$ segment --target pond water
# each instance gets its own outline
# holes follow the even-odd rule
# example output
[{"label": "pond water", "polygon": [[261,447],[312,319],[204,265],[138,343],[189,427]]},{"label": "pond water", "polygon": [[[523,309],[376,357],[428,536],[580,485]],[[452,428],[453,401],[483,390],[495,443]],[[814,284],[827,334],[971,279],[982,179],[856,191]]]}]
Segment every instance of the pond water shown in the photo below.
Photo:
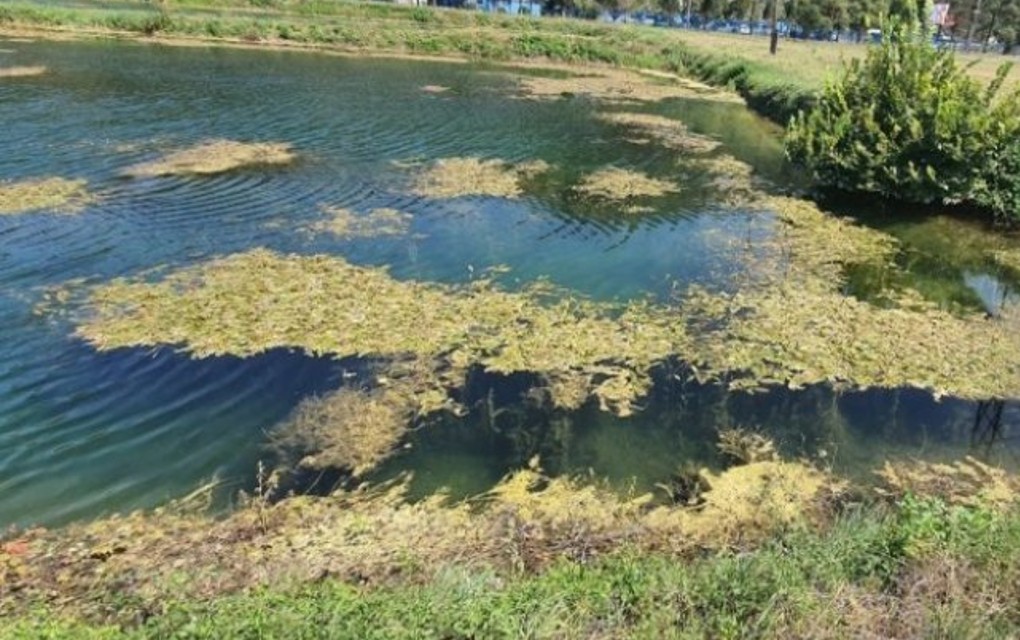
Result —
[{"label": "pond water", "polygon": [[[74,337],[69,319],[32,313],[44,287],[82,278],[96,283],[159,266],[180,266],[257,247],[298,254],[330,253],[362,265],[388,265],[395,278],[460,283],[497,264],[509,267],[501,282],[511,288],[541,277],[599,301],[668,296],[678,284],[722,285],[728,272],[725,239],[755,240],[768,216],[723,206],[727,195],[679,162],[674,150],[635,142],[596,114],[623,108],[579,97],[537,101],[517,99],[516,79],[504,69],[464,64],[345,58],[308,53],[160,47],[115,43],[29,43],[0,41],[4,65],[46,65],[44,76],[0,80],[0,180],[53,176],[85,179],[100,198],[76,216],[42,212],[0,218],[0,525],[54,524],[158,504],[216,478],[224,495],[252,486],[258,461],[271,459],[266,436],[304,398],[337,388],[361,364],[277,350],[257,357],[193,360],[169,348],[99,352]],[[994,426],[975,419],[980,404],[897,390],[836,394],[823,387],[745,395],[687,381],[666,370],[641,413],[623,420],[591,407],[545,416],[516,406],[512,380],[487,385],[467,418],[440,420],[412,434],[406,450],[372,474],[379,479],[414,470],[413,490],[421,496],[444,485],[460,496],[479,491],[537,454],[550,472],[592,473],[621,486],[653,487],[681,465],[716,464],[713,442],[718,429],[731,426],[762,429],[789,454],[817,457],[850,472],[874,467],[886,454],[950,457],[967,451],[1011,464],[1017,451],[1016,409],[1008,404]],[[988,309],[1012,297],[1016,283],[987,263],[952,254],[927,239],[960,234],[954,226],[918,232],[933,223],[907,220],[888,230],[908,243],[899,276],[935,299]],[[723,143],[722,151],[750,164],[774,184],[796,186],[783,160],[778,130],[741,106],[691,97],[627,108],[667,116]],[[477,196],[437,200],[412,193],[408,166],[441,158],[468,156],[547,162],[557,170],[518,200]],[[301,157],[295,165],[206,176],[126,179],[124,168],[209,138],[290,142]],[[589,207],[567,187],[585,173],[611,165],[684,182],[682,193],[657,199],[654,210],[638,216]],[[348,239],[298,232],[320,218],[323,204],[361,211],[387,207],[413,214],[409,235]],[[862,292],[884,274],[860,273],[849,279]],[[430,84],[449,88],[439,94],[421,90]]]}]

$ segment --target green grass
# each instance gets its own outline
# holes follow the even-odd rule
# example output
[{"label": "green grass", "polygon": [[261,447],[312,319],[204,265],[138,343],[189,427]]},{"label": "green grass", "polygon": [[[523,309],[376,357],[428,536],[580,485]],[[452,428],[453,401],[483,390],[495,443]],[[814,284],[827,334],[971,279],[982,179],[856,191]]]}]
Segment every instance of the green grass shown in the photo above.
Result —
[{"label": "green grass", "polygon": [[950,507],[938,500],[908,498],[890,512],[855,512],[842,518],[827,532],[790,531],[755,551],[736,554],[724,553],[683,561],[664,556],[623,551],[590,563],[562,560],[540,574],[508,576],[468,565],[447,567],[426,584],[393,584],[374,588],[358,587],[333,578],[295,589],[269,588],[204,600],[184,594],[147,619],[121,627],[71,619],[41,607],[0,622],[0,638],[611,638],[720,638],[873,635],[877,637],[1015,637],[1020,629],[1020,511],[1001,513],[978,507]]}]

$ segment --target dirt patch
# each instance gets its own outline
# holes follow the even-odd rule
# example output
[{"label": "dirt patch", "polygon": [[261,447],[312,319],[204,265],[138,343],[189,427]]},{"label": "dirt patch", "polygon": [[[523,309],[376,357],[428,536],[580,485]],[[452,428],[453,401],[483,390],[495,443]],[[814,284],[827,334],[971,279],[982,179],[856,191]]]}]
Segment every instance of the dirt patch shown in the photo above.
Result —
[{"label": "dirt patch", "polygon": [[413,191],[419,195],[432,198],[452,198],[461,196],[476,195],[511,198],[518,198],[524,193],[521,183],[549,170],[549,165],[542,161],[535,161],[513,164],[497,159],[485,160],[475,157],[441,159],[435,162],[419,176]]},{"label": "dirt patch", "polygon": [[13,182],[0,182],[0,215],[8,215],[40,210],[49,210],[59,213],[76,213],[95,200],[95,196],[88,192],[86,180],[71,180],[57,177],[22,180]]},{"label": "dirt patch", "polygon": [[226,172],[246,167],[290,164],[296,157],[288,143],[248,143],[226,140],[214,140],[201,143],[190,148],[171,153],[157,160],[136,165],[125,170],[125,175],[138,178],[178,175],[208,175]]}]

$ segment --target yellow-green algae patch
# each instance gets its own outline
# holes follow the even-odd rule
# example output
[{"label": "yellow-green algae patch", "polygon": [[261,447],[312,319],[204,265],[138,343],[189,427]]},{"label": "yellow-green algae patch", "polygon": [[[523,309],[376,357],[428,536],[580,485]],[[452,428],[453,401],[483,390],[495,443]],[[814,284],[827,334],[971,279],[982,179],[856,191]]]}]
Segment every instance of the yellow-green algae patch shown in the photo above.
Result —
[{"label": "yellow-green algae patch", "polygon": [[704,171],[710,176],[710,184],[721,193],[722,202],[728,206],[736,207],[751,206],[758,206],[762,204],[763,190],[769,186],[766,181],[754,175],[754,170],[751,165],[728,154],[724,154],[706,158],[697,158],[692,165]]},{"label": "yellow-green algae patch", "polygon": [[574,187],[575,191],[590,197],[611,201],[623,201],[634,198],[647,197],[657,197],[680,191],[679,186],[669,182],[648,176],[642,173],[631,170],[614,167],[609,167],[595,172],[584,177],[580,183]]},{"label": "yellow-green algae patch", "polygon": [[19,66],[15,67],[0,67],[0,78],[15,78],[39,76],[47,73],[48,69],[44,66]]},{"label": "yellow-green algae patch", "polygon": [[1020,479],[997,467],[993,467],[969,456],[961,460],[943,463],[915,460],[887,461],[883,467],[876,472],[881,481],[878,491],[881,495],[894,499],[901,499],[908,495],[930,498],[939,498],[951,504],[976,505],[1003,507],[1017,503],[1020,498]]},{"label": "yellow-green algae patch", "polygon": [[589,557],[628,549],[683,554],[709,549],[752,548],[773,533],[791,525],[817,527],[828,522],[827,499],[843,485],[825,473],[799,463],[775,461],[757,463],[706,476],[711,484],[698,508],[677,507],[649,495],[622,496],[598,484],[544,476],[536,467],[509,476],[483,498],[452,504],[441,495],[413,503],[406,499],[407,483],[337,492],[327,497],[293,497],[274,504],[258,498],[223,518],[213,519],[193,509],[177,507],[72,525],[58,532],[40,530],[26,531],[18,541],[19,555],[0,558],[0,594],[32,603],[44,599],[84,601],[83,595],[107,589],[132,602],[157,603],[184,589],[200,598],[271,584],[300,584],[327,575],[356,577],[359,582],[374,584],[392,578],[397,557],[405,580],[428,579],[453,561],[503,571],[540,570],[565,557]]},{"label": "yellow-green algae patch", "polygon": [[523,193],[521,183],[549,170],[549,165],[541,160],[520,163],[515,165],[498,159],[486,160],[474,157],[439,159],[419,175],[413,191],[419,195],[432,198],[452,198],[462,196],[477,195],[512,198],[520,197]]},{"label": "yellow-green algae patch", "polygon": [[671,74],[636,73],[619,69],[602,69],[581,75],[572,72],[557,76],[540,76],[536,75],[518,76],[517,81],[522,96],[529,99],[544,100],[555,99],[572,95],[583,95],[602,102],[627,104],[653,102],[678,98],[695,98],[726,102],[743,102],[736,94],[720,91],[698,82]]},{"label": "yellow-green algae patch", "polygon": [[396,235],[403,235],[408,232],[412,218],[410,214],[390,208],[383,208],[375,209],[365,214],[357,214],[349,209],[338,207],[323,207],[324,219],[308,226],[307,230],[316,233],[327,233],[342,238],[387,236]]},{"label": "yellow-green algae patch", "polygon": [[244,167],[289,164],[297,158],[288,143],[248,143],[229,140],[210,140],[189,148],[171,153],[157,160],[132,166],[125,170],[125,174],[134,177],[155,177],[175,175],[206,175],[222,173]]},{"label": "yellow-green algae patch", "polygon": [[686,335],[683,322],[649,304],[637,302],[619,307],[558,295],[539,284],[520,292],[501,291],[485,280],[461,287],[394,280],[384,269],[359,267],[332,256],[288,256],[256,249],[177,271],[158,282],[118,280],[92,289],[89,299],[92,314],[78,327],[77,334],[100,349],[166,344],[177,345],[199,357],[227,354],[248,356],[279,347],[300,348],[312,354],[410,357],[446,374],[456,384],[457,375],[476,365],[496,373],[533,372],[551,382],[585,379],[589,390],[607,409],[625,415],[650,386],[649,369],[672,354],[685,352]]},{"label": "yellow-green algae patch", "polygon": [[639,136],[629,140],[637,144],[656,143],[667,148],[686,153],[705,153],[717,149],[721,143],[707,136],[691,133],[683,122],[657,115],[628,112],[609,112],[598,114],[601,120],[627,128]]},{"label": "yellow-green algae patch", "polygon": [[314,469],[346,469],[359,476],[389,456],[405,433],[413,414],[413,405],[407,398],[387,389],[372,391],[343,388],[328,395],[303,401],[275,435],[276,444],[285,451],[300,452],[304,457],[297,462],[299,467]]},{"label": "yellow-green algae patch", "polygon": [[829,383],[841,387],[913,387],[965,398],[1014,397],[1020,394],[1020,335],[1011,324],[978,314],[957,315],[925,301],[913,291],[889,292],[886,306],[877,306],[842,293],[845,265],[889,260],[898,248],[892,237],[825,213],[809,202],[783,197],[763,197],[762,203],[776,213],[780,227],[747,263],[747,278],[755,284],[734,293],[718,293],[692,288],[684,303],[695,327],[702,326],[706,338],[695,341],[696,359],[713,374],[729,376],[734,386],[755,388],[772,383],[796,387],[817,383]]},{"label": "yellow-green algae patch", "polygon": [[761,206],[774,214],[755,218],[774,227],[768,240],[732,243],[738,266],[734,289],[720,292],[691,286],[675,304],[635,302],[623,306],[599,304],[551,291],[540,283],[519,292],[503,292],[486,279],[463,287],[394,280],[384,269],[359,267],[330,256],[288,256],[257,249],[177,271],[158,282],[119,280],[90,290],[90,312],[76,329],[79,335],[100,349],[164,344],[177,345],[198,356],[229,354],[247,356],[275,348],[299,348],[311,353],[408,359],[435,378],[427,387],[433,393],[458,388],[473,365],[495,373],[538,373],[553,406],[576,407],[594,395],[605,409],[626,415],[650,386],[649,369],[673,356],[692,364],[702,379],[721,379],[737,389],[829,383],[842,388],[911,387],[967,398],[1020,396],[1020,334],[1008,320],[950,313],[908,291],[889,292],[881,306],[844,295],[844,272],[850,264],[889,263],[900,247],[890,236],[825,213],[808,201],[759,194]]},{"label": "yellow-green algae patch", "polygon": [[76,213],[96,199],[88,192],[86,181],[53,177],[32,179],[9,182],[0,182],[0,215],[16,214],[46,209],[62,213]]}]

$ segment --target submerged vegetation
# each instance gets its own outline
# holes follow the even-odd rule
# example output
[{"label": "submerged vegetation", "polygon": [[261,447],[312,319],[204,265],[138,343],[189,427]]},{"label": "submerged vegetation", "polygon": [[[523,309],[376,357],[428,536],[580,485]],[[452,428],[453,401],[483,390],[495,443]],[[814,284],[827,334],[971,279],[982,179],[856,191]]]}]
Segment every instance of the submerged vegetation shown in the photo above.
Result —
[{"label": "submerged vegetation", "polygon": [[323,207],[322,210],[327,218],[311,224],[306,228],[313,233],[327,233],[340,238],[369,237],[404,235],[409,231],[412,215],[390,208],[374,209],[365,214],[357,214],[349,209],[338,207]]},{"label": "submerged vegetation", "polygon": [[419,195],[432,198],[450,198],[473,195],[513,198],[520,197],[524,192],[522,183],[535,177],[549,170],[549,165],[542,161],[530,161],[514,165],[498,159],[485,160],[474,157],[465,158],[449,158],[437,160],[418,177],[414,190]]},{"label": "submerged vegetation", "polygon": [[10,182],[0,182],[0,215],[9,215],[41,210],[49,210],[60,213],[76,213],[94,200],[95,196],[88,191],[86,181],[55,177],[49,178],[28,179]]},{"label": "submerged vegetation", "polygon": [[135,178],[179,175],[205,175],[222,173],[245,167],[288,164],[294,161],[296,157],[288,143],[247,143],[228,140],[210,140],[189,148],[171,153],[157,160],[136,165],[125,170],[125,174]]}]

